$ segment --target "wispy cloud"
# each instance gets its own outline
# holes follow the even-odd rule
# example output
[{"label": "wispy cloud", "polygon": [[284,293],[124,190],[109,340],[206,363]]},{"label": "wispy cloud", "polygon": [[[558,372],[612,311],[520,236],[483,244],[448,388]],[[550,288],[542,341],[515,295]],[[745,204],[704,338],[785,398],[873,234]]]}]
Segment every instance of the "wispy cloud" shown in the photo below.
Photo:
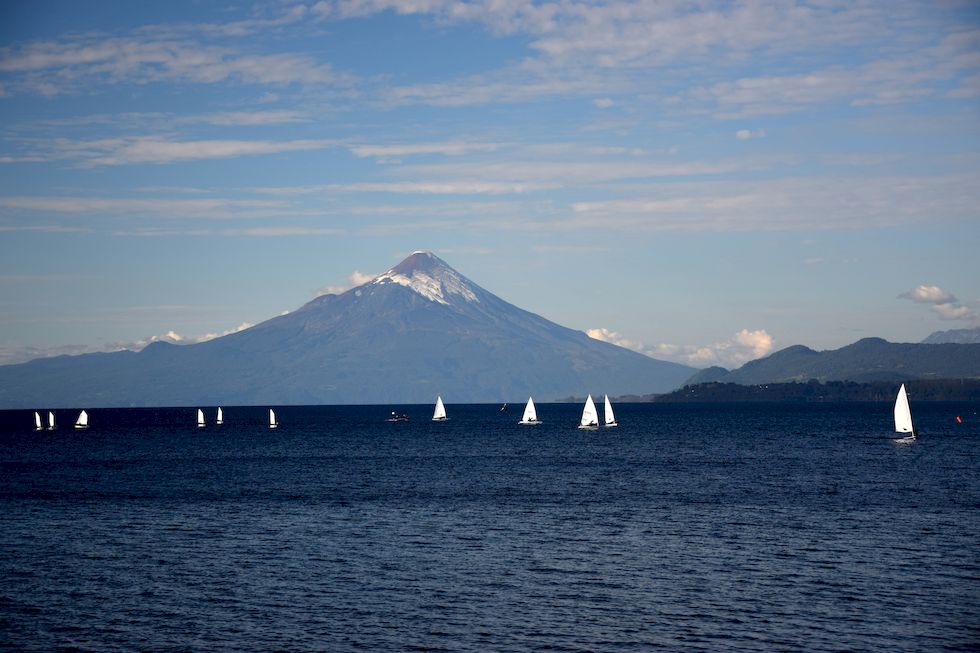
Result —
[{"label": "wispy cloud", "polygon": [[381,182],[363,182],[340,184],[328,184],[299,187],[275,187],[257,188],[256,192],[278,195],[293,195],[328,192],[363,193],[423,194],[430,195],[495,195],[518,194],[555,188],[558,184],[461,180],[441,181]]},{"label": "wispy cloud", "polygon": [[192,123],[197,122],[221,126],[248,126],[302,123],[310,121],[310,117],[302,112],[291,110],[268,110],[264,111],[242,111],[204,114],[177,119],[178,122]]},{"label": "wispy cloud", "polygon": [[457,156],[474,152],[493,152],[501,145],[494,143],[458,141],[446,141],[443,142],[399,144],[389,145],[365,144],[349,146],[350,151],[358,157],[401,157],[413,155],[436,154],[450,156]]},{"label": "wispy cloud", "polygon": [[88,165],[119,165],[145,163],[164,164],[195,160],[229,158],[244,156],[325,149],[335,144],[335,141],[324,140],[263,141],[231,140],[170,141],[151,137],[134,139],[122,139],[102,155],[89,158],[83,162]]},{"label": "wispy cloud", "polygon": [[89,233],[93,230],[86,227],[58,225],[39,225],[29,224],[27,225],[0,225],[0,232],[33,232],[58,234],[62,233],[66,234]]},{"label": "wispy cloud", "polygon": [[305,213],[280,200],[244,200],[221,198],[191,199],[123,198],[108,198],[73,196],[0,196],[0,206],[7,209],[45,213],[82,214],[146,215],[180,218],[185,217],[222,219],[234,217],[266,217]]},{"label": "wispy cloud", "polygon": [[59,41],[32,42],[19,47],[0,50],[0,73],[6,73],[11,80],[10,89],[50,95],[79,91],[91,83],[110,84],[128,83],[179,82],[198,84],[211,84],[235,81],[245,84],[272,85],[323,85],[347,82],[348,78],[335,72],[329,64],[320,63],[306,55],[289,53],[261,54],[243,53],[229,47],[204,44],[186,40],[156,40],[136,37],[108,38],[103,35],[88,35]]},{"label": "wispy cloud", "polygon": [[973,205],[980,200],[980,191],[969,176],[958,175],[945,177],[876,177],[862,178],[818,177],[779,179],[747,182],[681,182],[660,186],[645,197],[573,203],[574,224],[584,225],[602,223],[605,228],[642,231],[715,231],[805,229],[845,229],[935,222],[938,216],[948,223],[974,219]]},{"label": "wispy cloud", "polygon": [[338,145],[338,141],[324,139],[275,140],[217,139],[179,140],[158,136],[124,136],[120,137],[82,140],[65,138],[43,139],[21,139],[20,144],[25,151],[22,155],[9,157],[12,162],[29,161],[43,162],[50,161],[69,161],[81,168],[143,164],[169,164],[195,161],[279,154],[293,152],[322,150]]},{"label": "wispy cloud", "polygon": [[535,184],[552,184],[560,186],[579,185],[624,180],[641,180],[720,175],[724,174],[765,170],[786,159],[754,159],[707,161],[687,161],[640,159],[636,158],[581,156],[598,153],[577,151],[569,160],[511,157],[490,161],[405,166],[399,170],[399,174],[421,177],[459,179],[477,179]]},{"label": "wispy cloud", "polygon": [[131,229],[118,229],[111,231],[111,235],[125,237],[139,237],[146,238],[184,236],[191,237],[223,237],[270,238],[323,237],[344,235],[348,231],[340,228],[300,226],[285,226],[230,228],[164,228],[154,227]]}]

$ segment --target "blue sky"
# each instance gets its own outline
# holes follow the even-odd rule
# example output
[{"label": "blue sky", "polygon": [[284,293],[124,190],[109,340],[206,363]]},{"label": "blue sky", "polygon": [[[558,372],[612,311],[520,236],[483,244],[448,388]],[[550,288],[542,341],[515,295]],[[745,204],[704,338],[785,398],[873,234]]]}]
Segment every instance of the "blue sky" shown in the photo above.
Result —
[{"label": "blue sky", "polygon": [[252,3],[7,2],[0,5],[0,362],[17,362],[34,356],[136,347],[158,337],[192,342],[253,324],[382,272],[415,249],[431,249],[469,278],[505,299],[560,323],[664,359],[730,367],[795,343],[828,350],[870,335],[915,343],[933,331],[980,325],[980,5],[974,2],[617,1],[272,0]]}]

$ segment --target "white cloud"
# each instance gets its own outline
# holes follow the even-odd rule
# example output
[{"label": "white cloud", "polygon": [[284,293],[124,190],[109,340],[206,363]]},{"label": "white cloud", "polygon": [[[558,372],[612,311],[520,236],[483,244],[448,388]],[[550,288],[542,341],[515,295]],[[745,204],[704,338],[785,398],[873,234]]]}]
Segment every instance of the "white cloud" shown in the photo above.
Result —
[{"label": "white cloud", "polygon": [[201,343],[248,329],[254,324],[243,322],[236,327],[220,332],[214,332],[196,336],[184,336],[170,329],[163,334],[152,336],[132,342],[118,342],[110,345],[108,350],[127,350],[138,351],[155,342],[166,342],[184,345]]},{"label": "white cloud", "polygon": [[623,347],[629,349],[643,353],[645,348],[642,343],[625,338],[617,332],[604,328],[594,328],[586,330],[586,334],[591,338]]},{"label": "white cloud", "polygon": [[979,317],[975,311],[959,303],[956,297],[952,294],[935,285],[920,285],[910,290],[902,293],[897,298],[906,299],[918,303],[930,305],[930,309],[943,320],[975,320]]},{"label": "white cloud", "polygon": [[729,369],[739,367],[747,362],[766,356],[772,352],[775,343],[774,338],[763,329],[751,331],[744,329],[736,333],[730,339],[706,345],[679,345],[663,343],[652,346],[645,345],[641,342],[629,339],[614,331],[603,328],[593,328],[585,332],[592,338],[627,348],[658,359],[669,360],[697,367],[721,366]]},{"label": "white cloud", "polygon": [[350,289],[364,284],[374,279],[377,275],[362,273],[356,270],[347,277],[345,284],[337,286],[329,286],[319,289],[316,294],[318,296],[329,294],[340,294]]},{"label": "white cloud", "polygon": [[740,140],[747,140],[755,138],[764,138],[766,135],[766,130],[759,128],[755,130],[743,129],[738,130],[735,134],[736,138]]},{"label": "white cloud", "polygon": [[610,108],[616,104],[612,99],[608,98],[598,98],[593,100],[593,104],[597,107],[602,109]]},{"label": "white cloud", "polygon": [[970,319],[976,316],[968,307],[962,305],[950,303],[940,303],[932,305],[932,310],[938,314],[942,320],[957,320]]},{"label": "white cloud", "polygon": [[908,299],[917,303],[938,304],[946,304],[957,301],[955,297],[951,294],[934,285],[920,285],[899,295],[899,298]]}]

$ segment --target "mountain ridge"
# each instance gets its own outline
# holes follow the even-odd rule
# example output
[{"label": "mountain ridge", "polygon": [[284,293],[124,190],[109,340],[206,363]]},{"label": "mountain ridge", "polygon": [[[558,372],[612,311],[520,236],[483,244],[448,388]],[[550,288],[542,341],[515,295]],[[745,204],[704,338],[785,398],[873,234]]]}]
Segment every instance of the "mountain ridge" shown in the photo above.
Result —
[{"label": "mountain ridge", "polygon": [[835,350],[817,351],[801,345],[794,345],[778,351],[764,358],[753,360],[734,370],[724,371],[722,367],[699,371],[685,382],[686,386],[709,382],[747,385],[773,383],[848,381],[859,382],[890,381],[904,381],[914,379],[959,379],[980,378],[980,344],[945,343],[941,344],[895,343],[874,337],[862,339]]},{"label": "mountain ridge", "polygon": [[947,344],[951,343],[958,344],[973,344],[980,343],[980,327],[971,328],[955,329],[941,331],[935,331],[922,340],[922,344]]}]

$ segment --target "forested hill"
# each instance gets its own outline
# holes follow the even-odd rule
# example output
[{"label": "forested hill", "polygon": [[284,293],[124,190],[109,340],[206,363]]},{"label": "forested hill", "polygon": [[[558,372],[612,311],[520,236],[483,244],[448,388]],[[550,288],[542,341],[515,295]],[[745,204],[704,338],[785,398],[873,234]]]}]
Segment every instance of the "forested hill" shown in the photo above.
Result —
[{"label": "forested hill", "polygon": [[[670,403],[685,402],[768,401],[791,402],[894,401],[900,384],[892,382],[876,382],[862,383],[843,381],[820,382],[813,380],[805,383],[778,383],[753,385],[713,382],[687,386],[667,394],[626,397],[620,397],[617,401],[641,401]],[[918,380],[907,384],[909,395],[916,401],[974,401],[980,403],[980,379],[939,379],[935,380]]]}]

